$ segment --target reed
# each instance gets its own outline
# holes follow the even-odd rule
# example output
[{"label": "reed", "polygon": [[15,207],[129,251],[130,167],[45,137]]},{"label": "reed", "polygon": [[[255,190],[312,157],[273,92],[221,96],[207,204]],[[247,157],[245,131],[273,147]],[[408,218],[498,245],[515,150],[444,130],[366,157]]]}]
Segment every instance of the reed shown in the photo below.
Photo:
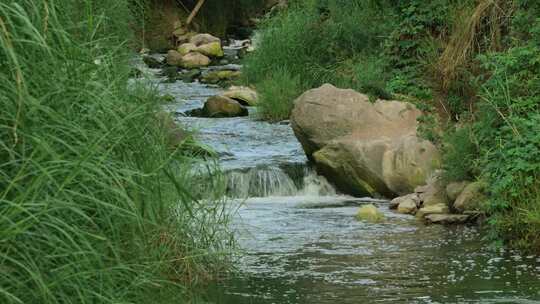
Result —
[{"label": "reed", "polygon": [[184,291],[192,284],[206,278],[225,263],[229,236],[226,229],[228,216],[221,201],[217,200],[220,182],[219,177],[208,177],[213,182],[206,188],[200,185],[200,161],[193,155],[180,153],[182,146],[171,149],[167,142],[167,133],[155,114],[158,106],[155,94],[147,89],[128,87],[129,27],[131,13],[129,1],[97,0],[67,0],[57,1],[8,0],[0,2],[0,159],[0,303],[134,303],[150,294],[158,294],[170,289]]}]

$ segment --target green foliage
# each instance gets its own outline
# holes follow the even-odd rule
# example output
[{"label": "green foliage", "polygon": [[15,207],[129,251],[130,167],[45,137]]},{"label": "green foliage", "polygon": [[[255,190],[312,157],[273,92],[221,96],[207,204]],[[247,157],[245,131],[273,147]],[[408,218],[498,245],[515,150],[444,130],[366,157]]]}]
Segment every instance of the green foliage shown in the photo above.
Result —
[{"label": "green foliage", "polygon": [[[173,288],[178,298],[186,284],[202,278],[199,274],[211,274],[215,266],[224,264],[223,248],[228,238],[224,205],[215,200],[222,184],[218,176],[212,177],[206,172],[196,172],[198,159],[180,152],[184,148],[170,149],[167,138],[168,126],[157,119],[156,93],[127,85],[129,53],[125,40],[129,35],[130,12],[127,1],[98,0],[56,1],[7,0],[0,3],[0,138],[0,303],[133,303],[149,293],[157,294]],[[206,175],[207,189],[199,185],[201,173]]]},{"label": "green foliage", "polygon": [[478,105],[477,117],[472,125],[473,134],[478,141],[479,152],[477,156],[478,167],[482,169],[479,173],[489,184],[490,202],[485,206],[488,213],[492,215],[490,221],[495,235],[508,241],[513,245],[529,249],[540,250],[540,199],[539,190],[540,180],[538,174],[540,167],[540,110],[538,100],[540,93],[540,49],[536,35],[540,28],[540,20],[537,16],[540,11],[540,5],[527,1],[517,1],[518,8],[514,16],[509,47],[504,51],[488,54],[481,54],[478,58],[485,72],[476,78],[481,85],[481,101]]},{"label": "green foliage", "polygon": [[[338,86],[352,87],[378,97],[390,98],[385,89],[387,67],[383,58],[377,56],[384,41],[385,35],[393,28],[389,18],[388,4],[384,1],[354,1],[332,0],[330,1],[299,1],[291,3],[289,8],[273,18],[267,20],[260,30],[260,41],[257,51],[246,59],[244,72],[246,81],[257,86],[266,81],[268,77],[286,67],[289,74],[297,76],[304,89],[317,87],[325,83],[331,83]],[[284,113],[280,108],[275,110]]]},{"label": "green foliage", "polygon": [[446,132],[443,141],[443,166],[445,179],[451,182],[456,181],[473,180],[478,174],[477,162],[478,152],[478,148],[475,142],[474,135],[470,126],[466,125]]},{"label": "green foliage", "polygon": [[298,76],[294,76],[285,68],[276,71],[263,81],[259,83],[258,90],[260,97],[260,105],[259,109],[260,117],[269,121],[278,121],[286,119],[289,117],[292,109],[294,100],[303,93],[303,87]]}]

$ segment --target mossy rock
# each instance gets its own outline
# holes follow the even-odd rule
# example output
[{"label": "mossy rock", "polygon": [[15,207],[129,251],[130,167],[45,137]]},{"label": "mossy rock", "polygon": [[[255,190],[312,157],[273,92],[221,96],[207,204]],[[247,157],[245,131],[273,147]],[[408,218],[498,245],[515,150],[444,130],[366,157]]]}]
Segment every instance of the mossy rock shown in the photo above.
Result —
[{"label": "mossy rock", "polygon": [[220,58],[224,56],[224,52],[222,48],[221,44],[218,40],[217,42],[213,42],[201,45],[197,47],[193,50],[209,57]]},{"label": "mossy rock", "polygon": [[212,84],[217,84],[224,81],[229,81],[237,79],[241,76],[241,72],[239,71],[226,70],[222,71],[216,71],[210,72],[204,75],[201,80],[202,82]]},{"label": "mossy rock", "polygon": [[384,214],[375,206],[372,204],[368,204],[370,205],[365,205],[360,208],[357,213],[356,216],[357,219],[369,222],[374,223],[382,222],[385,218]]},{"label": "mossy rock", "polygon": [[181,44],[178,48],[177,51],[183,56],[193,51],[195,51],[197,50],[197,46],[191,43],[183,43],[185,44]]}]

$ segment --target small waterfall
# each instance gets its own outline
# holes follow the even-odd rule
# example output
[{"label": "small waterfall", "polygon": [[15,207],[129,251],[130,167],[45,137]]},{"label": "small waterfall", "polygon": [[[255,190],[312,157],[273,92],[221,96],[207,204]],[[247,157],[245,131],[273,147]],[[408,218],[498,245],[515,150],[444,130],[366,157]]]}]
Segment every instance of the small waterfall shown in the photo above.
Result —
[{"label": "small waterfall", "polygon": [[232,171],[227,174],[228,182],[228,193],[230,197],[239,198],[265,197],[276,196],[330,196],[336,194],[335,190],[324,177],[317,175],[315,171],[309,168],[303,167],[301,173],[295,172],[291,175],[291,170],[287,170],[277,167],[266,167],[264,168],[253,168],[241,171]]}]

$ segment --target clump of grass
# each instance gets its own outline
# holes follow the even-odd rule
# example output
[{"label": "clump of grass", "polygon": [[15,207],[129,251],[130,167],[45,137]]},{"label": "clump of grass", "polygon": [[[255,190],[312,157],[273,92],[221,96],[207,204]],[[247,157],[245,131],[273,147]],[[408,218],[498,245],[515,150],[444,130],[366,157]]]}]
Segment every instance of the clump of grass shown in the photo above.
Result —
[{"label": "clump of grass", "polygon": [[[301,89],[315,88],[325,83],[331,83],[337,86],[354,88],[377,97],[389,97],[385,90],[386,80],[384,73],[379,73],[386,68],[385,63],[377,56],[385,38],[384,34],[390,31],[392,24],[386,21],[390,13],[387,1],[377,3],[370,1],[297,1],[289,3],[289,8],[264,23],[260,31],[260,39],[257,50],[246,59],[244,70],[244,81],[260,89],[269,87],[269,75],[279,75],[279,79],[297,78]],[[267,114],[275,110],[275,114],[264,116],[273,120],[277,117],[283,118],[290,110],[280,107],[272,108],[268,106],[263,110]],[[284,75],[284,67],[290,76]],[[303,92],[295,92],[296,97]],[[279,105],[288,104],[280,101]]]},{"label": "clump of grass", "polygon": [[278,121],[287,119],[289,117],[293,107],[295,99],[300,96],[304,88],[298,76],[293,76],[287,69],[283,68],[276,71],[270,75],[264,81],[260,82],[257,88],[261,99],[259,110],[260,116],[264,119],[270,121]]},{"label": "clump of grass", "polygon": [[34,1],[8,1],[0,3],[0,140],[0,303],[133,303],[149,293],[179,288],[178,297],[185,286],[204,278],[225,262],[224,251],[230,239],[226,229],[227,214],[222,203],[217,198],[221,183],[219,177],[209,177],[207,187],[200,184],[201,175],[195,170],[198,160],[185,153],[177,153],[183,148],[169,149],[166,129],[156,118],[156,94],[144,89],[128,89],[127,82],[129,53],[125,39],[129,34],[130,11],[127,1],[98,0]]}]

